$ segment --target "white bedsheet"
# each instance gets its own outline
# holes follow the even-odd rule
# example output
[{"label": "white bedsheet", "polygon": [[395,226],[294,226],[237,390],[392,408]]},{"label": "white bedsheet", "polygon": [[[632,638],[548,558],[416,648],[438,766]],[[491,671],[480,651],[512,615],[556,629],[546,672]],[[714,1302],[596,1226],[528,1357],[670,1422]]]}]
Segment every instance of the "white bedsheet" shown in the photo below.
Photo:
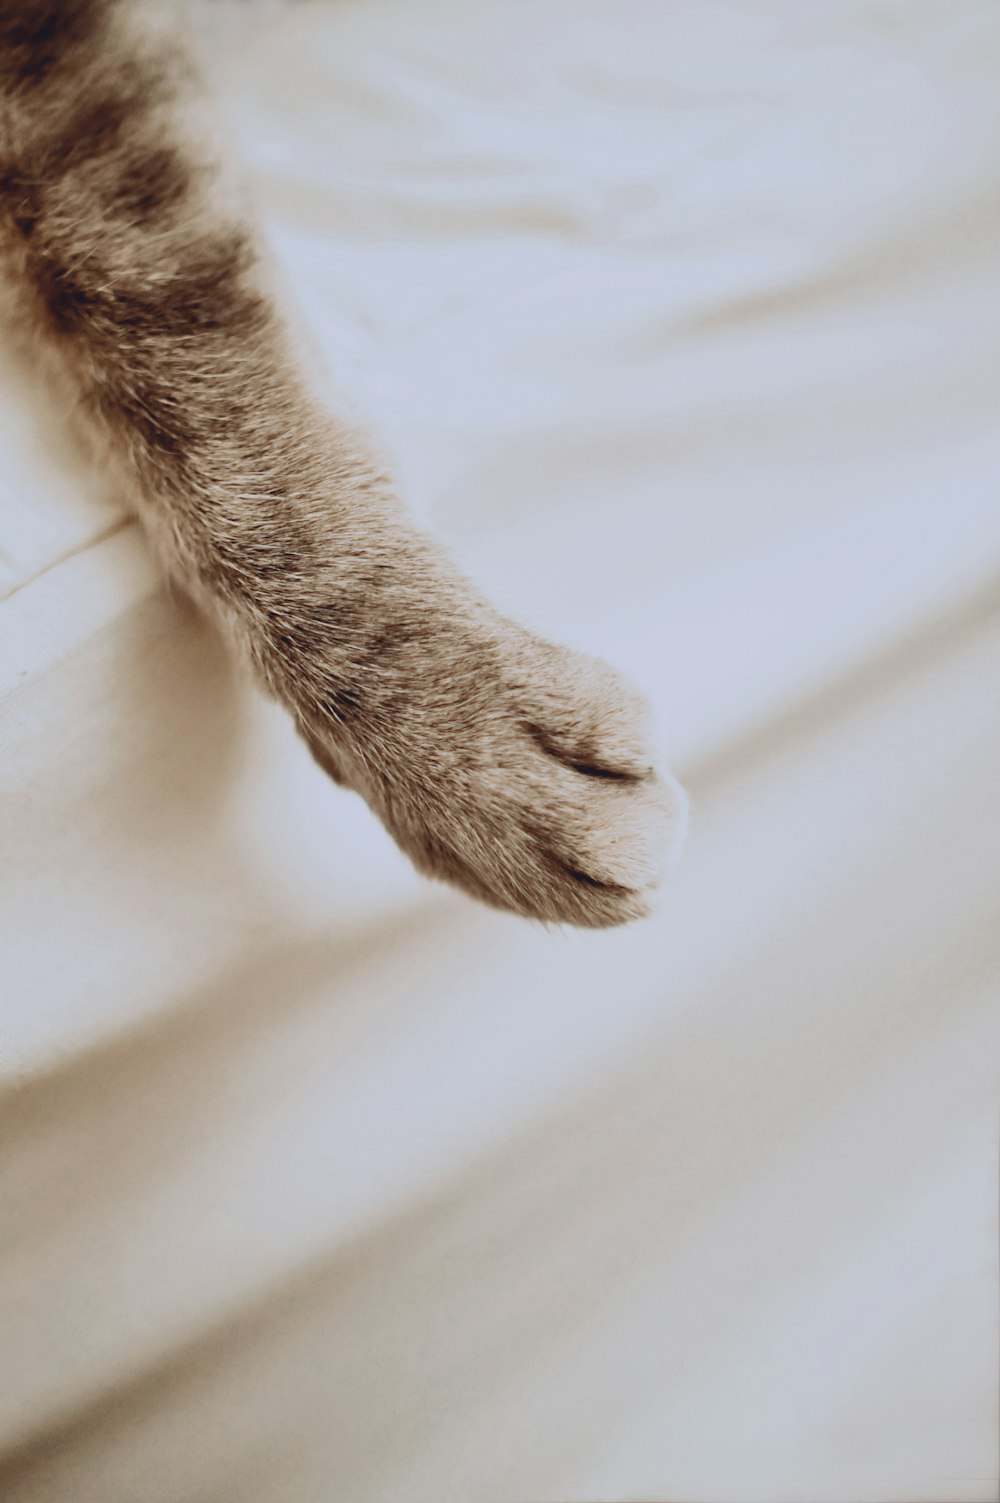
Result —
[{"label": "white bedsheet", "polygon": [[983,1503],[998,1497],[997,1116],[1000,1095],[1000,156],[1000,16],[985,0],[675,3],[661,0],[318,0],[240,20],[219,5],[221,93],[288,283],[337,376],[360,396],[395,455],[405,490],[497,598],[541,629],[617,660],[647,687],[696,810],[687,854],[652,921],[612,934],[547,933],[419,881],[359,801],[325,783],[281,715],[246,691],[211,632],[163,586],[138,530],[63,442],[10,357],[0,362],[0,1331],[0,1489],[5,1503],[496,1503],[643,1499],[719,1503]]}]

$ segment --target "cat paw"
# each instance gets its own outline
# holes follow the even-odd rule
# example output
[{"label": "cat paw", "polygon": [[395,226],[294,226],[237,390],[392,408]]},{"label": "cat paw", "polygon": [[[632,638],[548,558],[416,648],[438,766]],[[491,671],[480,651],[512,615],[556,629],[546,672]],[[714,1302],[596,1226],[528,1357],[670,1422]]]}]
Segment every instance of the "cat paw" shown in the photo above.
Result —
[{"label": "cat paw", "polygon": [[378,736],[345,752],[311,730],[306,735],[315,756],[333,775],[360,790],[420,871],[457,885],[484,902],[531,918],[588,927],[611,927],[647,914],[654,890],[684,837],[688,803],[678,784],[657,767],[646,702],[607,665],[502,624],[492,630],[467,632],[429,643],[391,722],[383,712]]}]

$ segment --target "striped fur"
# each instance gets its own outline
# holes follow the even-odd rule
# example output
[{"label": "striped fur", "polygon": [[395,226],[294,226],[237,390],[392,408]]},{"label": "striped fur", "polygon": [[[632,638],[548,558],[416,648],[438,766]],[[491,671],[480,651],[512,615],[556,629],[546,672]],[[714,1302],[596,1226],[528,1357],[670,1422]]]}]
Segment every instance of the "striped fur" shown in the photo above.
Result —
[{"label": "striped fur", "polygon": [[0,247],[32,345],[71,384],[80,427],[118,470],[170,572],[216,613],[264,686],[286,706],[321,766],[363,795],[422,872],[458,883],[483,901],[531,916],[597,927],[644,913],[669,831],[682,823],[682,795],[653,771],[642,702],[604,665],[543,642],[496,613],[402,509],[367,439],[320,406],[303,374],[264,275],[254,237],[189,120],[197,105],[189,60],[155,18],[127,0],[0,0]]}]

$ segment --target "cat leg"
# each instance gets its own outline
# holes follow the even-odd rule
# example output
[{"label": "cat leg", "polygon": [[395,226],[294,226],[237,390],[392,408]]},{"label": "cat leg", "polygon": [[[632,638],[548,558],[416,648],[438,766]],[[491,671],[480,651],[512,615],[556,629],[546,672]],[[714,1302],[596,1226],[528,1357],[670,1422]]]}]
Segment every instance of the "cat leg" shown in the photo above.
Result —
[{"label": "cat leg", "polygon": [[405,513],[368,441],[314,398],[261,272],[253,236],[230,206],[189,116],[190,68],[184,54],[142,24],[137,5],[106,0],[0,0],[0,236],[36,347],[45,347],[74,390],[81,425],[118,468],[169,570],[216,612],[265,687],[287,707],[321,766],[361,793],[420,871],[458,884],[487,903],[537,918],[595,927],[642,915],[684,821],[684,795],[656,768],[642,701],[607,666],[547,643],[500,615]]}]

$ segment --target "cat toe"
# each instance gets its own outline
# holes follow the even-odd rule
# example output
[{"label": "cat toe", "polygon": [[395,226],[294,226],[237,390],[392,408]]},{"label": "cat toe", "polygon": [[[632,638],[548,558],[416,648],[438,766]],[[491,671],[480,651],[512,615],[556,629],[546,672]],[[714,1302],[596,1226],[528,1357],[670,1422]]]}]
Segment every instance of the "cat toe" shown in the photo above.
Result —
[{"label": "cat toe", "polygon": [[557,803],[540,839],[549,876],[548,893],[550,917],[590,927],[609,927],[647,915],[653,894],[682,847],[687,823],[687,799],[676,780],[647,768],[641,775],[595,764],[594,770],[574,769],[578,783],[570,804]]}]

